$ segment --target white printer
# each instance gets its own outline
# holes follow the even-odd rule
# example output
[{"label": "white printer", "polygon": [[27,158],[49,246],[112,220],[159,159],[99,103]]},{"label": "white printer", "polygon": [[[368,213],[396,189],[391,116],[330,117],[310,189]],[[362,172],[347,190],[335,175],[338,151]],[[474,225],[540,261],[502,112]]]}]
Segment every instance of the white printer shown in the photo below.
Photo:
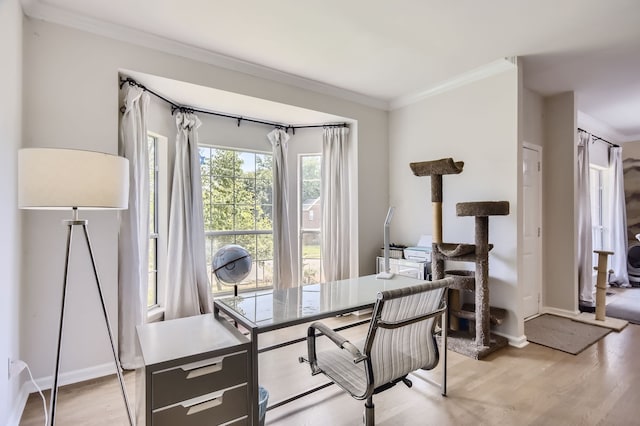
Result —
[{"label": "white printer", "polygon": [[408,247],[404,249],[404,258],[409,260],[420,261],[426,261],[431,262],[431,255],[432,247],[424,247],[416,246],[414,247]]},{"label": "white printer", "polygon": [[432,237],[429,235],[422,235],[419,240],[417,245],[412,247],[408,247],[404,249],[404,258],[409,260],[420,261],[426,261],[431,262],[432,242]]}]

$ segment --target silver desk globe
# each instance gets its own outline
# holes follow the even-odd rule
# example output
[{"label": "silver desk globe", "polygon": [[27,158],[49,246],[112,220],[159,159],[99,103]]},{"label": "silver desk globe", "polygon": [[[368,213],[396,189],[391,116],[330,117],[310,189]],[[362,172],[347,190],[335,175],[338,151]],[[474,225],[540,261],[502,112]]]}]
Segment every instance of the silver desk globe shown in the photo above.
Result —
[{"label": "silver desk globe", "polygon": [[252,258],[248,251],[240,245],[231,244],[221,247],[215,254],[212,261],[212,269],[214,274],[219,281],[225,284],[234,285],[234,295],[237,296],[237,284],[246,278],[250,273],[252,266]]}]

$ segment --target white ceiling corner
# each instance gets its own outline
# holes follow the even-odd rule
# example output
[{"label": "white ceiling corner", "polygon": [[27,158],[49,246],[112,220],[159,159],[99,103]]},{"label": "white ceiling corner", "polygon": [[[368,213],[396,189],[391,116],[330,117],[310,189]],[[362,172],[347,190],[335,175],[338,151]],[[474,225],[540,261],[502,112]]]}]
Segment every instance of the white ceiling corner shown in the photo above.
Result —
[{"label": "white ceiling corner", "polygon": [[427,98],[465,85],[514,68],[517,66],[513,58],[503,58],[481,66],[442,82],[425,90],[405,96],[398,97],[390,102],[390,109],[398,109],[403,107],[420,101]]},{"label": "white ceiling corner", "polygon": [[319,2],[245,0],[242,4],[204,0],[183,0],[179,2],[158,2],[153,0],[20,0],[28,16],[137,44],[381,109],[397,108],[496,72],[495,62],[514,57],[522,58],[524,86],[544,96],[569,91],[575,92],[579,110],[605,124],[623,140],[637,140],[640,133],[640,0],[542,0],[527,2],[500,0],[443,2],[439,0],[397,0],[393,2],[362,0],[327,0]]}]

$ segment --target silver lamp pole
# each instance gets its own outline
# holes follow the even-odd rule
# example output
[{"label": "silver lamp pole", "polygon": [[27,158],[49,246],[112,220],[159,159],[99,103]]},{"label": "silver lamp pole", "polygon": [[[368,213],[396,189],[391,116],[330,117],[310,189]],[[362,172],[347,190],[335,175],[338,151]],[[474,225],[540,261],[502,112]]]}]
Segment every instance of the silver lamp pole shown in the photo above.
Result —
[{"label": "silver lamp pole", "polygon": [[394,274],[390,272],[389,255],[389,244],[390,246],[389,237],[389,231],[391,220],[394,212],[394,208],[393,206],[389,208],[385,221],[383,229],[384,247],[384,271],[380,272],[377,276],[377,278],[382,279],[391,279]]},{"label": "silver lamp pole", "polygon": [[60,357],[64,319],[64,313],[66,301],[66,294],[68,279],[70,252],[73,236],[73,231],[75,226],[82,226],[89,252],[93,271],[103,313],[113,355],[116,367],[116,371],[127,412],[129,422],[130,426],[134,426],[134,421],[126,391],[123,378],[121,365],[115,347],[112,330],[101,287],[87,228],[88,220],[79,220],[77,208],[73,208],[73,219],[63,221],[68,227],[64,274],[64,279],[62,295],[62,304],[60,317],[54,380],[51,392],[50,409],[50,425],[54,426],[55,422],[55,413],[57,397]]}]

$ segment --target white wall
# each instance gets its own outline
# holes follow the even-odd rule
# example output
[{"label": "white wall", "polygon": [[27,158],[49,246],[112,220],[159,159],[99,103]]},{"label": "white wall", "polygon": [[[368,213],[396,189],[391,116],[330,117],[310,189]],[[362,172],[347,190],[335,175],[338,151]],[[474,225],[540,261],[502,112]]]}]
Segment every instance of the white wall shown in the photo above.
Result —
[{"label": "white wall", "polygon": [[609,149],[610,145],[598,139],[596,139],[590,146],[589,156],[590,158],[590,164],[603,168],[609,168]]},{"label": "white wall", "polygon": [[[430,178],[414,176],[409,167],[410,162],[426,161],[449,157],[465,163],[463,172],[458,175],[443,176],[443,237],[445,242],[474,243],[474,218],[456,216],[455,209],[456,202],[475,201],[510,201],[511,215],[491,217],[489,221],[489,239],[494,245],[489,262],[490,288],[490,305],[508,309],[508,317],[498,331],[515,339],[521,335],[522,322],[517,285],[517,222],[518,130],[518,70],[514,68],[496,75],[426,99],[390,113],[389,130],[390,184],[390,201],[396,208],[391,228],[391,241],[414,245],[420,234],[432,234],[432,213],[430,189]],[[464,264],[469,269],[473,269],[473,264]]]},{"label": "white wall", "polygon": [[576,314],[578,307],[577,256],[577,210],[576,190],[577,186],[576,157],[577,153],[576,142],[577,116],[573,91],[544,98],[543,198],[543,280],[543,303],[546,307]]},{"label": "white wall", "polygon": [[0,52],[2,52],[2,66],[0,66],[0,77],[3,87],[0,97],[0,168],[3,182],[0,186],[0,221],[2,225],[0,244],[0,424],[10,424],[16,421],[19,388],[27,373],[8,381],[7,358],[16,359],[20,358],[19,347],[20,276],[20,230],[21,222],[17,207],[17,151],[21,144],[22,134],[22,37],[23,16],[18,0],[0,0]]},{"label": "white wall", "polygon": [[[358,122],[358,194],[359,210],[357,235],[360,251],[360,274],[373,273],[375,253],[381,242],[381,234],[369,230],[379,230],[388,206],[387,113],[370,107],[172,55],[41,21],[26,19],[24,29],[25,145],[93,149],[113,153],[117,152],[118,118],[118,71],[127,69],[266,99],[351,118]],[[52,373],[62,274],[65,229],[59,223],[66,215],[53,212],[31,212],[24,215],[26,260],[24,282],[25,292],[21,347],[25,358],[33,365],[35,377],[45,377]],[[93,375],[108,369],[110,358],[103,326],[85,264],[86,258],[74,259],[69,298],[68,320],[65,325],[65,349],[63,353],[63,372],[74,370],[76,379]],[[93,243],[113,323],[116,329],[117,219],[113,213],[94,213],[84,216],[89,219]],[[84,248],[78,243],[77,257],[83,256]]]},{"label": "white wall", "polygon": [[543,135],[544,131],[544,118],[543,114],[544,100],[539,94],[528,89],[524,88],[523,91],[523,141],[540,146],[544,145]]}]

